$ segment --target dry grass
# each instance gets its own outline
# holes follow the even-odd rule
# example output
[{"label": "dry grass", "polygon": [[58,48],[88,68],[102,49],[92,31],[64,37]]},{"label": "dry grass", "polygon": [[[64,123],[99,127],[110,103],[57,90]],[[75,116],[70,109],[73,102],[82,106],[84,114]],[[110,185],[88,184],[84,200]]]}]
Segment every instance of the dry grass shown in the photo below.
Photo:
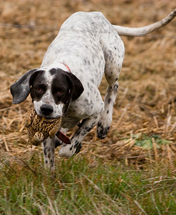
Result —
[{"label": "dry grass", "polygon": [[[134,164],[138,167],[143,163],[147,161],[152,162],[158,158],[172,162],[175,156],[176,148],[176,78],[175,74],[176,70],[176,38],[175,34],[176,24],[176,19],[164,28],[154,33],[161,36],[148,36],[140,38],[131,38],[123,37],[126,49],[126,53],[123,67],[120,79],[120,89],[115,106],[112,126],[107,138],[100,142],[96,137],[96,132],[95,128],[83,141],[83,149],[81,153],[87,155],[93,154],[106,159],[118,160],[123,160],[127,165]],[[79,10],[86,11],[101,11],[108,19],[111,23],[126,26],[141,26],[149,24],[158,20],[164,17],[173,10],[175,6],[174,1],[161,0],[157,1],[152,0],[148,1],[141,0],[135,2],[128,0],[113,1],[105,0],[93,0],[89,1],[81,0],[52,1],[42,0],[29,1],[25,0],[2,0],[0,3],[0,23],[7,23],[17,25],[29,25],[35,27],[33,28],[17,28],[0,24],[0,44],[1,48],[0,57],[0,151],[1,155],[22,157],[27,156],[41,148],[27,146],[27,133],[24,127],[24,115],[31,105],[30,97],[23,104],[15,105],[11,104],[12,99],[9,90],[9,86],[23,74],[28,70],[40,66],[41,61],[48,46],[57,34],[57,30],[65,19],[73,13]],[[152,147],[146,148],[137,143],[144,143],[144,139],[152,143]],[[104,79],[100,89],[104,97],[106,87],[106,83]],[[44,28],[34,28],[42,25]]]}]

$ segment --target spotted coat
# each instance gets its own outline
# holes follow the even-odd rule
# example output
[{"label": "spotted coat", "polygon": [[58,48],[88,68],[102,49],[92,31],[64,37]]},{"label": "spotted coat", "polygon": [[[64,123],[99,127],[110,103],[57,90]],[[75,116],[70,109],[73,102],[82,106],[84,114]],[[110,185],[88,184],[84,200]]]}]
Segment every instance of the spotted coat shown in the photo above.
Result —
[{"label": "spotted coat", "polygon": [[[54,118],[62,117],[61,131],[66,133],[67,130],[79,126],[72,138],[70,145],[63,144],[55,137],[51,139],[48,137],[43,143],[45,165],[54,170],[54,150],[57,145],[62,144],[59,152],[59,156],[70,157],[81,150],[81,142],[88,132],[97,124],[97,136],[100,138],[105,138],[109,130],[112,120],[113,105],[115,101],[118,90],[118,81],[123,61],[125,49],[122,41],[119,35],[140,36],[148,33],[169,23],[176,15],[176,9],[166,17],[160,21],[151,25],[140,28],[130,28],[112,25],[100,12],[78,12],[69,17],[62,25],[57,36],[48,48],[43,60],[40,68],[31,70],[26,73],[16,82],[11,87],[11,92],[13,96],[13,103],[19,103],[26,99],[30,92],[34,104],[34,108],[38,115],[43,117]],[[104,74],[106,78],[108,85],[104,101],[103,101],[98,89]]]}]

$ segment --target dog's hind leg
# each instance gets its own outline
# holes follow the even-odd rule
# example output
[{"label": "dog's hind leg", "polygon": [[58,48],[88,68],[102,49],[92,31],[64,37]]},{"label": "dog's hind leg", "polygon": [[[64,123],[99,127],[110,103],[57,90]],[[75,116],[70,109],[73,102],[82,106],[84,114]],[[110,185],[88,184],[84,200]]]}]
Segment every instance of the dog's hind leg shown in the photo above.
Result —
[{"label": "dog's hind leg", "polygon": [[105,138],[106,137],[110,127],[112,121],[113,107],[117,94],[119,85],[118,84],[118,80],[122,65],[123,61],[124,53],[124,47],[123,43],[118,35],[117,34],[114,38],[113,36],[108,38],[108,43],[106,42],[108,44],[103,44],[104,53],[106,65],[105,66],[105,76],[109,86],[108,86],[105,98],[104,106],[104,110],[99,121],[97,125],[97,136],[101,139]]}]

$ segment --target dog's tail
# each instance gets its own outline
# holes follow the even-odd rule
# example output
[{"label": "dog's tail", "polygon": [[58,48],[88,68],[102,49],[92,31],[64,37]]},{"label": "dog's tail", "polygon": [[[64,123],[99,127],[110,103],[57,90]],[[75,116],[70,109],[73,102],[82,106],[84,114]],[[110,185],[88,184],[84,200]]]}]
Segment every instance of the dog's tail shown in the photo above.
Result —
[{"label": "dog's tail", "polygon": [[113,25],[113,26],[119,35],[124,36],[133,36],[137,37],[139,36],[143,36],[149,33],[166,25],[170,22],[171,22],[171,21],[176,15],[176,9],[174,10],[167,16],[163,19],[157,22],[147,26],[143,27],[136,28],[124,27],[116,25]]}]

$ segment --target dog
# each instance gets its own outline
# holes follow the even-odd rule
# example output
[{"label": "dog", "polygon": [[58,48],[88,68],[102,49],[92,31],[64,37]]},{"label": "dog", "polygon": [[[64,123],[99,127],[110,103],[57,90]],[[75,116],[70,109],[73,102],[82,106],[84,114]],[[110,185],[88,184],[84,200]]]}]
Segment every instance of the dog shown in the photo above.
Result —
[{"label": "dog", "polygon": [[[176,15],[176,9],[162,20],[151,25],[139,28],[131,28],[113,25],[107,20],[101,12],[77,12],[72,15],[63,23],[57,36],[48,48],[40,67],[35,69],[30,70],[21,77],[10,87],[11,93],[13,97],[13,104],[18,104],[25,100],[30,93],[35,111],[39,116],[47,118],[55,118],[62,117],[61,132],[66,133],[68,129],[78,126],[78,128],[71,139],[71,144],[60,143],[57,137],[47,139],[42,143],[44,152],[44,163],[47,168],[54,169],[54,155],[55,145],[62,144],[58,155],[68,158],[79,152],[81,147],[81,141],[96,124],[97,126],[97,134],[98,138],[102,139],[106,137],[112,121],[113,105],[117,95],[119,85],[118,82],[119,76],[122,66],[125,51],[123,42],[120,36],[143,36],[169,23]],[[108,84],[106,95],[104,102],[98,89],[104,73]]]}]

